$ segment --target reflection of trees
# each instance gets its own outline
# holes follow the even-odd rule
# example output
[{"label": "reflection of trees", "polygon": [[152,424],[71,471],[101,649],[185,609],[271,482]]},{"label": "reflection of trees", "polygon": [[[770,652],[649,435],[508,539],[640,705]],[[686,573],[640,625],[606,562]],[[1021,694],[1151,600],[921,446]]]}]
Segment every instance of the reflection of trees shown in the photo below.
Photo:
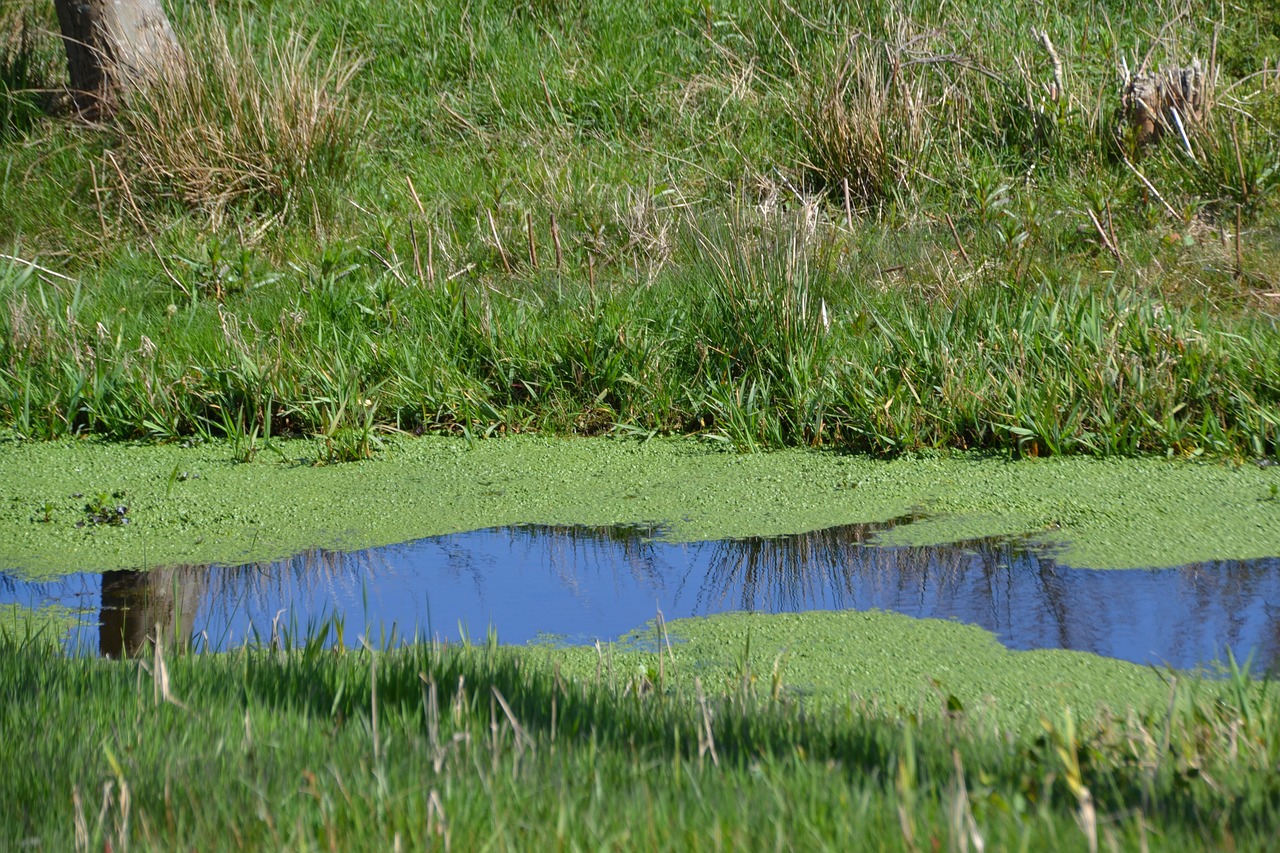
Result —
[{"label": "reflection of trees", "polygon": [[585,526],[551,525],[524,525],[505,529],[514,544],[524,545],[527,559],[530,552],[545,551],[549,568],[563,586],[577,597],[581,597],[581,578],[589,572],[599,572],[601,567],[608,566],[612,570],[620,564],[627,570],[624,576],[613,575],[615,582],[625,582],[628,578],[637,585],[651,591],[661,590],[664,586],[666,566],[660,555],[661,550],[673,546],[655,541],[662,529],[652,525]]},{"label": "reflection of trees", "polygon": [[1280,675],[1280,601],[1275,604],[1267,603],[1265,609],[1267,616],[1267,624],[1269,629],[1258,646],[1257,656],[1262,667],[1266,667],[1273,676]]},{"label": "reflection of trees", "polygon": [[143,653],[158,635],[165,646],[183,648],[189,647],[193,634],[193,625],[210,571],[205,567],[176,566],[145,571],[120,571],[104,572],[102,579],[101,623],[99,630],[100,653],[105,657],[119,658]]},{"label": "reflection of trees", "polygon": [[[1070,568],[1022,542],[980,540],[945,546],[881,547],[872,540],[891,523],[841,527],[793,536],[679,544],[664,543],[657,528],[527,526],[475,532],[364,552],[310,551],[284,561],[204,569],[177,567],[144,573],[112,572],[101,577],[102,623],[98,637],[104,654],[114,656],[138,653],[159,626],[168,643],[190,644],[197,612],[212,648],[225,646],[232,626],[248,618],[250,636],[271,637],[278,616],[281,631],[320,624],[331,606],[359,619],[361,607],[383,599],[388,579],[413,596],[428,591],[439,580],[473,578],[481,602],[489,585],[504,591],[493,598],[492,618],[499,629],[515,608],[531,606],[518,594],[526,580],[549,576],[576,602],[563,611],[563,632],[579,631],[575,606],[588,609],[596,621],[627,609],[620,604],[650,597],[667,616],[700,615],[727,609],[794,611],[824,608],[885,609],[917,616],[952,618],[984,626],[1015,648],[1054,647],[1080,649],[1134,660],[1190,665],[1235,649],[1240,659],[1255,649],[1255,672],[1280,662],[1280,559],[1212,562],[1167,570],[1094,571]],[[62,582],[26,583],[0,572],[0,599],[69,602],[98,597],[97,577],[76,575]]]},{"label": "reflection of trees", "polygon": [[[193,640],[193,624],[199,615],[215,632],[212,641],[217,648],[225,638],[225,627],[239,611],[272,619],[278,607],[306,609],[306,601],[323,587],[333,593],[341,589],[351,593],[374,574],[374,569],[389,565],[379,550],[344,552],[314,549],[281,561],[210,567],[179,566],[142,571],[103,572],[100,644],[102,656],[115,658],[143,653],[153,641],[158,629],[166,647],[187,647]],[[257,626],[263,636],[271,636],[271,624]],[[200,613],[202,602],[206,612]]]},{"label": "reflection of trees", "polygon": [[[1200,625],[1215,624],[1220,655],[1225,660],[1228,645],[1238,653],[1237,660],[1243,664],[1251,642],[1257,640],[1254,655],[1256,668],[1274,667],[1280,660],[1280,598],[1276,591],[1276,580],[1280,573],[1280,559],[1208,562],[1188,565],[1177,570],[1183,597],[1190,600],[1185,616],[1188,632]],[[1249,621],[1260,601],[1263,625],[1250,628]]]},{"label": "reflection of trees", "polygon": [[1060,566],[1051,554],[1011,540],[978,540],[943,546],[882,548],[867,545],[879,526],[857,525],[786,537],[733,540],[712,543],[696,609],[700,614],[723,608],[772,611],[827,608],[888,609],[919,616],[954,618],[984,626],[1016,648],[1065,648],[1191,665],[1233,648],[1242,656],[1254,645],[1257,669],[1280,662],[1280,560],[1226,561],[1167,570],[1096,571]]},{"label": "reflection of trees", "polygon": [[380,577],[394,575],[394,569],[388,555],[394,547],[348,552],[314,548],[281,561],[252,563],[215,568],[211,573],[209,596],[210,623],[219,633],[210,639],[219,648],[231,640],[231,627],[239,617],[246,621],[244,641],[275,642],[287,636],[295,638],[310,637],[325,628],[331,617],[342,616],[316,604],[327,596],[329,601],[360,600],[362,591],[376,588]]},{"label": "reflection of trees", "polygon": [[352,591],[380,572],[390,571],[390,565],[383,553],[386,549],[372,549],[350,552],[321,549],[312,549],[280,561],[251,563],[233,566],[217,567],[211,572],[209,587],[211,601],[230,612],[242,606],[264,610],[290,603],[298,592],[311,597],[319,589]]},{"label": "reflection of trees", "polygon": [[696,589],[691,611],[698,615],[731,608],[775,612],[826,608],[887,609],[914,615],[956,619],[984,626],[1016,648],[1069,648],[1154,661],[1180,661],[1188,665],[1231,646],[1240,649],[1257,642],[1257,659],[1265,665],[1280,656],[1280,560],[1234,561],[1163,570],[1094,571],[1061,566],[1051,553],[1016,539],[975,540],[940,546],[882,547],[872,545],[875,535],[910,518],[875,524],[852,525],[790,536],[749,538],[675,546],[656,540],[657,528],[527,526],[502,531],[538,559],[576,596],[585,599],[590,593],[584,582],[593,574],[611,573],[620,594],[636,594],[638,588],[658,592],[672,612],[690,612],[680,604],[687,583]]},{"label": "reflection of trees", "polygon": [[868,539],[894,524],[892,523],[849,525],[790,536],[726,540],[710,543],[708,571],[699,593],[700,610],[709,606],[725,604],[747,610],[785,610],[855,606],[847,573],[848,567],[857,566],[875,571],[880,560],[866,558],[869,554],[890,555],[888,551],[873,552],[863,548]]},{"label": "reflection of trees", "polygon": [[980,560],[984,574],[990,574],[999,563],[1001,545],[983,541],[942,547],[930,546],[885,548],[868,545],[875,535],[909,519],[881,523],[850,525],[789,536],[727,540],[710,543],[707,574],[699,593],[699,610],[726,605],[742,609],[767,611],[860,607],[883,600],[923,602],[928,596],[942,594],[971,575],[975,560]]}]

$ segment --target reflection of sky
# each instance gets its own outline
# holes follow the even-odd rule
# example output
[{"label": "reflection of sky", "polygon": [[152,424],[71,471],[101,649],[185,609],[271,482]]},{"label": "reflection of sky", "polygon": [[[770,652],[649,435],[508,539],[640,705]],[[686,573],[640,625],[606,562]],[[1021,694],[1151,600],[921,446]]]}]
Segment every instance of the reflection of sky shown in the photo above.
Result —
[{"label": "reflection of sky", "polygon": [[[1229,646],[1241,661],[1253,650],[1256,664],[1270,665],[1280,657],[1280,559],[1213,563],[1166,570],[1091,571],[1060,566],[1047,556],[1008,544],[984,543],[928,548],[874,548],[861,545],[868,528],[836,530],[779,539],[680,544],[647,541],[618,532],[543,528],[522,528],[472,532],[357,553],[312,552],[271,565],[209,568],[194,628],[210,648],[272,637],[273,625],[300,635],[332,614],[342,614],[348,646],[366,632],[375,644],[394,626],[397,635],[482,639],[491,625],[503,642],[522,643],[546,634],[577,642],[612,639],[662,614],[668,619],[733,610],[880,609],[980,624],[1013,648],[1071,648],[1134,661],[1186,667],[1224,657]],[[51,602],[88,610],[95,619],[100,605],[101,578],[90,573],[32,585],[0,574],[0,601],[35,606]],[[91,623],[72,641],[96,647],[97,627]]]}]

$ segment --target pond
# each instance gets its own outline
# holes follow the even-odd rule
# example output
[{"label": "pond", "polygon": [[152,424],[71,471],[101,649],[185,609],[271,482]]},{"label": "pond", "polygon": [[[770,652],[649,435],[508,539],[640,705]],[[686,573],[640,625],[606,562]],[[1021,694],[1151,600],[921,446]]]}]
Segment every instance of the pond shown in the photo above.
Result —
[{"label": "pond", "polygon": [[57,603],[86,615],[69,640],[71,650],[117,656],[135,651],[158,623],[202,648],[220,650],[251,640],[298,639],[337,615],[345,645],[358,645],[363,634],[375,645],[394,637],[483,638],[492,627],[503,643],[609,641],[651,620],[660,611],[666,620],[731,611],[884,610],[978,624],[1012,649],[1069,648],[1144,664],[1191,668],[1225,658],[1228,647],[1240,661],[1252,654],[1255,672],[1280,661],[1280,558],[1195,564],[1171,569],[1102,571],[1072,568],[1019,540],[984,540],[929,547],[880,547],[871,543],[891,523],[841,527],[791,536],[680,543],[662,541],[658,528],[518,526],[444,536],[358,552],[314,550],[275,563],[75,574],[44,582],[25,581],[15,573],[0,573],[0,601],[34,608]]}]

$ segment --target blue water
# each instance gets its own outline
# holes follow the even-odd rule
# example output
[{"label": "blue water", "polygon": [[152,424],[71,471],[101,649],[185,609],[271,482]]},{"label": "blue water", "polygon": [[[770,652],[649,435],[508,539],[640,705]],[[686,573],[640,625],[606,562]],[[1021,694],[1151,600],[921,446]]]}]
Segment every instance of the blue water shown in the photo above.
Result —
[{"label": "blue water", "polygon": [[362,634],[375,644],[395,637],[483,638],[491,628],[507,644],[547,639],[576,643],[615,639],[662,613],[666,620],[736,610],[773,612],[824,609],[874,609],[980,624],[1012,649],[1070,648],[1146,664],[1191,668],[1225,658],[1228,647],[1240,661],[1252,654],[1255,671],[1280,661],[1280,558],[1207,563],[1162,570],[1097,571],[1063,566],[1051,556],[1016,542],[986,541],[931,547],[887,548],[867,544],[882,526],[864,525],[795,536],[678,544],[654,540],[652,530],[521,527],[478,531],[358,552],[311,551],[277,563],[229,567],[183,567],[152,573],[75,574],[45,584],[23,581],[16,573],[0,573],[0,603],[17,602],[32,608],[53,602],[84,611],[86,621],[69,639],[72,650],[119,654],[122,619],[131,619],[135,636],[140,622],[171,624],[175,601],[197,647],[222,649],[291,632],[295,637],[337,613],[342,615],[344,644],[357,645]]}]

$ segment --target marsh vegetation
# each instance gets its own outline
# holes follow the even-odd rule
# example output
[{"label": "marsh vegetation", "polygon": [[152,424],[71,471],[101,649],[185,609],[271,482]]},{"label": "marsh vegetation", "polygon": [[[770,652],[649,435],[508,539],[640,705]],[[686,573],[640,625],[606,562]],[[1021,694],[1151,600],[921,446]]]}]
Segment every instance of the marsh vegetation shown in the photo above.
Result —
[{"label": "marsh vegetation", "polygon": [[8,847],[38,838],[40,846],[61,849],[170,849],[192,845],[258,849],[526,848],[531,844],[587,845],[608,849],[863,847],[912,850],[933,848],[1180,849],[1232,845],[1239,849],[1267,849],[1276,833],[1278,743],[1273,691],[1241,674],[1219,687],[1171,679],[1164,699],[1143,710],[1079,713],[1065,707],[1036,730],[1007,729],[948,695],[923,698],[919,714],[857,698],[829,713],[812,713],[789,692],[785,675],[741,667],[721,681],[689,678],[674,653],[641,672],[602,661],[593,680],[562,675],[552,653],[499,647],[419,645],[394,651],[332,652],[319,634],[286,648],[256,648],[214,657],[156,652],[131,665],[91,658],[68,659],[38,636],[0,638],[0,678],[7,732],[43,734],[0,739],[0,757],[11,771],[0,775],[0,837]]},{"label": "marsh vegetation", "polygon": [[[172,0],[167,9],[186,58],[179,72],[128,88],[110,114],[85,122],[68,104],[51,0],[0,1],[0,436],[12,461],[37,441],[87,436],[164,443],[165,471],[132,473],[127,504],[91,465],[74,473],[95,483],[6,496],[7,550],[28,560],[51,543],[103,566],[147,563],[148,534],[184,554],[193,527],[253,535],[201,547],[253,548],[273,510],[227,506],[177,475],[208,454],[170,460],[177,446],[226,439],[208,481],[245,483],[261,457],[282,459],[265,489],[276,503],[299,465],[370,459],[401,434],[446,433],[477,439],[511,433],[645,437],[685,433],[740,450],[816,445],[879,454],[976,447],[1015,456],[1156,454],[1273,462],[1280,452],[1280,12],[1271,0],[1026,4],[1011,0],[823,2],[489,2]],[[700,669],[665,643],[645,662],[589,651],[436,644],[333,650],[327,628],[217,655],[189,654],[188,636],[127,662],[66,657],[51,637],[6,611],[0,630],[0,847],[85,850],[208,847],[297,849],[817,847],[931,849],[1268,848],[1280,832],[1280,735],[1273,687],[1239,669],[1212,685],[1172,673],[1143,673],[1160,695],[1108,680],[1112,707],[1073,706],[1070,679],[1053,709],[1020,728],[940,688],[889,708],[873,695],[812,708],[780,664],[760,666],[747,638],[719,649],[726,668]],[[470,470],[445,497],[408,493],[401,506],[494,523],[544,511],[545,470],[512,475]],[[316,508],[298,487],[287,524],[342,509],[344,524],[386,532],[386,496]],[[1266,484],[1250,464],[1219,509],[1238,530],[1264,530],[1274,506],[1240,490]],[[1013,522],[1043,530],[1091,515],[1063,489]],[[729,575],[759,569],[750,552],[722,564]],[[833,478],[814,503],[842,501]],[[923,623],[889,641],[910,649]]]},{"label": "marsh vegetation", "polygon": [[[0,243],[0,417],[15,435],[37,438],[89,433],[121,438],[239,437],[247,459],[278,434],[315,436],[318,462],[370,457],[387,431],[699,434],[743,448],[817,444],[885,454],[928,447],[992,448],[1021,453],[1274,455],[1280,421],[1276,195],[1280,124],[1280,21],[1267,1],[1229,8],[1188,0],[1106,10],[1087,2],[1034,10],[992,0],[939,10],[928,3],[629,5],[600,0],[571,10],[524,4],[332,3],[302,14],[291,3],[171,4],[178,37],[197,45],[183,76],[132,92],[114,121],[88,126],[54,115],[62,48],[48,35],[44,0],[6,4],[0,46]],[[1126,118],[1126,81],[1195,66],[1195,102],[1141,124]]]}]

